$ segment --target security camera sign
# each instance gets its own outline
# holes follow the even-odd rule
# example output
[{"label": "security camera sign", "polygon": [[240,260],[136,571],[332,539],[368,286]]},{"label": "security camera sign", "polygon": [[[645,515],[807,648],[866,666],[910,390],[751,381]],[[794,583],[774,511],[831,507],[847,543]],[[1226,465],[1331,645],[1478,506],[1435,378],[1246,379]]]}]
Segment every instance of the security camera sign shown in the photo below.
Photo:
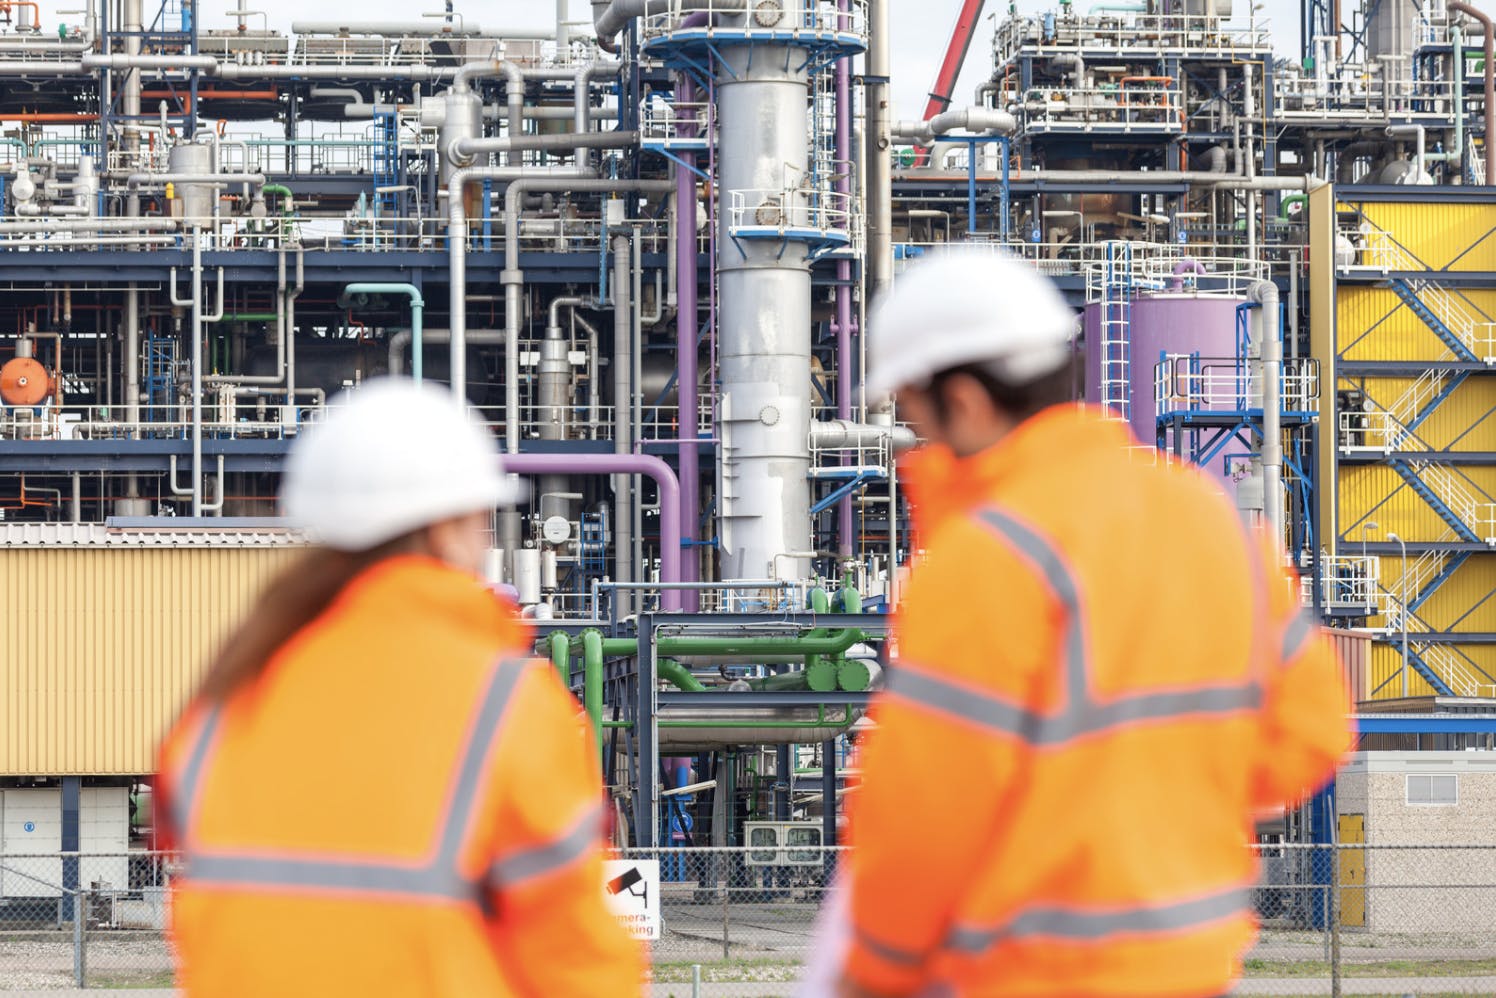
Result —
[{"label": "security camera sign", "polygon": [[659,900],[660,873],[658,860],[605,860],[604,865],[604,898],[609,909],[637,940],[658,940],[660,933]]}]

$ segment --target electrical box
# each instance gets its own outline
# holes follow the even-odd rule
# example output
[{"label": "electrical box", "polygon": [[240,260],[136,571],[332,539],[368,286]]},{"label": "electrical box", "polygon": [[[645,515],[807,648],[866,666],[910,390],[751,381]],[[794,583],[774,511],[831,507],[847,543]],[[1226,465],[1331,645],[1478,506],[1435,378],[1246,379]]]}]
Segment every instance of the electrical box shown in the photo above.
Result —
[{"label": "electrical box", "polygon": [[817,822],[748,822],[744,824],[745,842],[748,847],[745,860],[746,866],[820,866],[824,860],[821,823]]}]

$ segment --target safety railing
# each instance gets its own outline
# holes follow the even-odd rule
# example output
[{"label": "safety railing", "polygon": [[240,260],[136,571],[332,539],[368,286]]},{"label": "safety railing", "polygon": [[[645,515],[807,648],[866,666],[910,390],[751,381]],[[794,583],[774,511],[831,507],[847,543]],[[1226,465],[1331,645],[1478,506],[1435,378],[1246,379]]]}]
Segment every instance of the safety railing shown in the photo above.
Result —
[{"label": "safety railing", "polygon": [[817,188],[794,187],[781,189],[750,189],[729,191],[728,232],[735,238],[821,239],[849,244],[858,228],[858,214],[854,197],[833,190]]},{"label": "safety railing", "polygon": [[[1382,591],[1380,587],[1380,558],[1372,556],[1321,556],[1318,562],[1321,574],[1321,605],[1327,612],[1346,611],[1359,612],[1369,616],[1382,613]],[[1301,602],[1306,606],[1314,605],[1315,579],[1305,575],[1301,580]]]},{"label": "safety railing", "polygon": [[[1161,418],[1173,415],[1206,411],[1241,413],[1262,408],[1264,387],[1260,365],[1237,358],[1204,358],[1193,355],[1168,355],[1155,366],[1155,415]],[[1310,412],[1317,410],[1320,391],[1319,364],[1315,358],[1284,359],[1280,381],[1281,412]]]},{"label": "safety railing", "polygon": [[1348,453],[1361,452],[1389,453],[1400,448],[1410,435],[1410,431],[1389,412],[1381,410],[1364,411],[1342,411],[1337,414],[1338,426],[1338,444],[1341,450]]},{"label": "safety railing", "polygon": [[[1477,358],[1489,363],[1496,363],[1496,323],[1483,314],[1479,317],[1471,313],[1469,301],[1430,278],[1407,278],[1408,290],[1425,309]],[[1394,236],[1366,219],[1356,223],[1343,225],[1337,229],[1337,268],[1343,272],[1370,270],[1385,274],[1394,272],[1425,273],[1432,269],[1397,242]]]},{"label": "safety railing", "polygon": [[1216,16],[1164,15],[1118,12],[1083,16],[1028,15],[1007,17],[999,24],[994,39],[995,65],[1002,66],[1028,49],[1043,47],[1045,55],[1081,48],[1126,50],[1141,54],[1185,50],[1199,54],[1232,54],[1242,52],[1271,52],[1272,42],[1268,21],[1259,18],[1244,26]]},{"label": "safety railing", "polygon": [[[1022,128],[1031,132],[1088,132],[1103,130],[1131,133],[1175,133],[1184,129],[1182,91],[1167,77],[1136,77],[1136,84],[1083,89],[1065,88],[1036,88],[1029,91],[1018,103],[1021,113]],[[1168,84],[1144,85],[1142,81],[1169,80]]]},{"label": "safety railing", "polygon": [[1453,515],[1473,532],[1477,538],[1489,544],[1496,544],[1496,502],[1492,502],[1483,494],[1477,494],[1469,482],[1446,465],[1434,462],[1410,462],[1409,466],[1422,481],[1450,510]]},{"label": "safety railing", "polygon": [[1365,121],[1367,117],[1380,118],[1397,115],[1400,120],[1425,116],[1431,121],[1447,121],[1453,110],[1454,81],[1383,75],[1383,66],[1368,69],[1364,64],[1338,66],[1331,72],[1322,71],[1312,76],[1278,74],[1274,78],[1275,114],[1286,120],[1318,120],[1338,118]]},{"label": "safety railing", "polygon": [[711,140],[715,126],[713,119],[713,105],[709,102],[691,102],[671,101],[657,95],[644,104],[640,121],[641,142],[646,145],[662,146],[666,148],[703,146]]},{"label": "safety railing", "polygon": [[652,0],[645,7],[641,34],[645,42],[680,37],[687,33],[713,39],[756,38],[795,42],[849,42],[860,44],[867,38],[867,0],[848,0],[846,11],[834,0],[774,0],[770,3],[745,4],[740,0]]}]

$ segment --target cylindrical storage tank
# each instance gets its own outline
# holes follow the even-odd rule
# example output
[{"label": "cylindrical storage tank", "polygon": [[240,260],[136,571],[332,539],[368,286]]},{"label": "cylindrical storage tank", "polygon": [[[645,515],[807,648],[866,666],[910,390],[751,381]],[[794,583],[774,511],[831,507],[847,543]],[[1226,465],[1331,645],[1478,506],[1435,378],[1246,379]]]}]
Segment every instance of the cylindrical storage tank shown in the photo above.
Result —
[{"label": "cylindrical storage tank", "polygon": [[475,165],[487,165],[489,158],[487,154],[455,160],[450,153],[453,141],[482,137],[483,132],[482,117],[482,102],[479,95],[471,91],[449,91],[444,96],[444,116],[438,138],[438,152],[440,163],[440,183],[445,187],[453,172],[460,167]]},{"label": "cylindrical storage tank", "polygon": [[52,392],[51,380],[45,367],[32,357],[17,356],[0,367],[0,401],[13,406],[32,406],[42,403]]},{"label": "cylindrical storage tank", "polygon": [[[208,183],[174,183],[173,188],[172,217],[205,221],[211,218],[215,194],[215,186]],[[211,147],[201,143],[183,143],[175,146],[169,151],[168,172],[174,174],[206,175],[212,172]]]},{"label": "cylindrical storage tank", "polygon": [[[1132,430],[1141,442],[1152,443],[1156,440],[1157,399],[1155,390],[1162,356],[1170,354],[1199,354],[1208,376],[1181,384],[1174,379],[1176,405],[1183,405],[1179,390],[1212,396],[1210,408],[1234,408],[1234,393],[1228,366],[1237,355],[1236,312],[1245,299],[1237,296],[1192,292],[1168,292],[1142,296],[1132,301],[1127,332],[1128,379]],[[1102,387],[1104,354],[1103,303],[1093,302],[1084,310],[1086,400],[1100,405],[1104,397]]]},{"label": "cylindrical storage tank", "polygon": [[518,592],[518,602],[524,606],[541,602],[541,551],[537,548],[520,548],[513,552],[514,584]]},{"label": "cylindrical storage tank", "polygon": [[571,368],[566,340],[562,338],[560,329],[550,329],[541,343],[538,377],[539,411],[537,415],[539,437],[548,440],[563,440],[567,438],[568,417],[571,398]]}]

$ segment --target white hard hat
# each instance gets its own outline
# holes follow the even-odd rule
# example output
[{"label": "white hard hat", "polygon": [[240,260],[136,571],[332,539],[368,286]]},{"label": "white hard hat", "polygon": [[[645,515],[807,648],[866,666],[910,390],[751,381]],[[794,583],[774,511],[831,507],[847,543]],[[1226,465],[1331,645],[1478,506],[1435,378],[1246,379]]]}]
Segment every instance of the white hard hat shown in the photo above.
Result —
[{"label": "white hard hat", "polygon": [[938,372],[968,364],[985,364],[1007,380],[1020,384],[1059,370],[1072,358],[1076,313],[1068,306],[1053,282],[1026,263],[1005,252],[958,246],[931,254],[911,264],[874,308],[869,323],[867,393],[880,397],[904,386],[922,386]]},{"label": "white hard hat", "polygon": [[312,428],[291,449],[281,492],[283,514],[311,533],[316,541],[338,550],[355,551],[370,549],[426,525],[516,501],[519,486],[502,472],[493,436],[466,412],[449,391],[403,379],[381,377],[329,401],[327,419]]}]

